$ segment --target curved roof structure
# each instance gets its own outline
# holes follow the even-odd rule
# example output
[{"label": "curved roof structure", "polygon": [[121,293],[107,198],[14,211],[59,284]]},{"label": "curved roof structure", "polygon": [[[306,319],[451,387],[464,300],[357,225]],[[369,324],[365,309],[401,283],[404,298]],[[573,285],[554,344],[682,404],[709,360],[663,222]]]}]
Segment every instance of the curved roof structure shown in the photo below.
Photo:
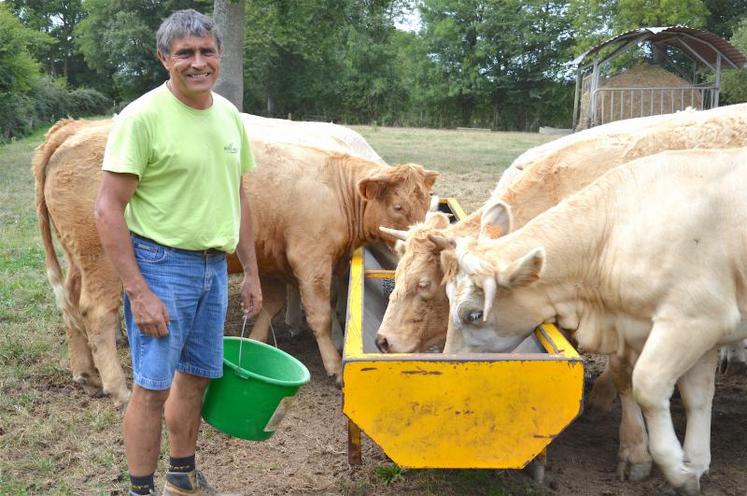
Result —
[{"label": "curved roof structure", "polygon": [[595,55],[605,48],[609,47],[621,49],[632,43],[638,44],[644,42],[648,42],[675,47],[706,64],[712,66],[716,65],[719,53],[722,61],[735,68],[745,67],[747,63],[747,57],[726,40],[718,35],[709,32],[682,26],[670,26],[668,27],[646,27],[626,32],[597,45],[582,54],[572,61],[572,64],[577,66],[591,62]]}]

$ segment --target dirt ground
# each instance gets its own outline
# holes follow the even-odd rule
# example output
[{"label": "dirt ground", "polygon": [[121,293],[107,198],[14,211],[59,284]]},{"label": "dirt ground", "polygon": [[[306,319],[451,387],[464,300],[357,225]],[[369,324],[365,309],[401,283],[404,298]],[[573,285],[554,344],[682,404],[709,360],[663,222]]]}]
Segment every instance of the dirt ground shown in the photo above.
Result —
[{"label": "dirt ground", "polygon": [[[341,412],[341,392],[325,374],[315,342],[309,331],[292,338],[277,318],[274,327],[279,347],[300,359],[311,371],[312,381],[302,388],[290,412],[275,435],[268,441],[256,443],[228,438],[207,427],[201,434],[199,463],[221,489],[243,495],[472,495],[602,495],[648,496],[669,493],[667,486],[657,469],[649,480],[642,482],[618,481],[615,474],[618,424],[620,417],[619,403],[609,414],[583,414],[549,446],[546,481],[538,485],[523,471],[471,470],[400,470],[393,466],[385,454],[364,436],[362,466],[350,467],[347,462],[346,445],[346,420]],[[747,492],[747,387],[747,376],[719,376],[714,407],[711,473],[703,479],[703,494],[707,496],[744,496]],[[597,358],[588,357],[585,383],[588,388],[604,363]],[[673,400],[674,417],[680,434],[684,425],[684,413],[677,398]],[[234,335],[240,328],[239,315],[230,315],[226,331]]]}]

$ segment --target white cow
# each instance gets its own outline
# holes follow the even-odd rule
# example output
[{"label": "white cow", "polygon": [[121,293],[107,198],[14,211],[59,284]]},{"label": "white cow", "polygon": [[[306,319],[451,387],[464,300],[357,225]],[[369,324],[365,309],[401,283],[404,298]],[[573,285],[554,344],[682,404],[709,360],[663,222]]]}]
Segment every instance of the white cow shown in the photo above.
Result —
[{"label": "white cow", "polygon": [[[747,338],[747,189],[747,148],[727,150],[695,150],[666,152],[637,160],[607,173],[588,187],[501,239],[433,239],[436,243],[457,247],[442,252],[450,304],[450,318],[445,353],[472,350],[501,352],[512,349],[543,321],[555,321],[563,328],[574,329],[580,346],[588,351],[623,354],[629,350],[639,355],[632,374],[633,393],[648,423],[650,453],[674,488],[686,495],[699,494],[699,479],[710,465],[710,422],[718,346]],[[678,442],[671,419],[668,400],[677,384],[688,418],[684,447]],[[487,207],[483,221],[511,230],[510,207],[499,200]]]}]

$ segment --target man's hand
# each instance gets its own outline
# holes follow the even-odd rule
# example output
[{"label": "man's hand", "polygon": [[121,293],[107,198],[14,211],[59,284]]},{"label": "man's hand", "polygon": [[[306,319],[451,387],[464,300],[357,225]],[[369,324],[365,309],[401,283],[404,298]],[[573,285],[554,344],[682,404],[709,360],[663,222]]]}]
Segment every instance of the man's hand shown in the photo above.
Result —
[{"label": "man's hand", "polygon": [[257,275],[250,275],[245,273],[244,276],[241,287],[241,307],[245,317],[253,317],[258,314],[262,306],[262,294],[259,279]]},{"label": "man's hand", "polygon": [[155,337],[162,337],[168,335],[168,325],[170,318],[168,311],[160,299],[150,289],[146,289],[133,296],[130,294],[131,309],[138,327],[143,334]]}]

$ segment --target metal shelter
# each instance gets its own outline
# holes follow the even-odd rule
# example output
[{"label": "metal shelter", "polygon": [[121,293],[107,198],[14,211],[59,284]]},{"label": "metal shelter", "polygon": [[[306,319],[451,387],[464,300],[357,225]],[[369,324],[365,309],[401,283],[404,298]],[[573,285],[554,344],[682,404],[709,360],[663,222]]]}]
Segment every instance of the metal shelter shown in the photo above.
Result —
[{"label": "metal shelter", "polygon": [[[581,120],[582,98],[584,106],[589,105],[585,117],[584,127],[591,127],[624,117],[628,113],[631,117],[671,113],[689,106],[702,109],[718,107],[722,65],[732,68],[743,68],[747,63],[747,58],[725,39],[712,33],[683,26],[641,28],[621,34],[590,49],[571,62],[577,73],[573,117],[573,130],[577,128]],[[698,82],[697,70],[692,73],[691,84],[682,86],[630,87],[607,88],[600,84],[603,71],[609,68],[610,61],[631,49],[648,42],[661,57],[668,59],[667,48],[676,48],[698,66],[710,69],[716,75],[712,82]]]}]

